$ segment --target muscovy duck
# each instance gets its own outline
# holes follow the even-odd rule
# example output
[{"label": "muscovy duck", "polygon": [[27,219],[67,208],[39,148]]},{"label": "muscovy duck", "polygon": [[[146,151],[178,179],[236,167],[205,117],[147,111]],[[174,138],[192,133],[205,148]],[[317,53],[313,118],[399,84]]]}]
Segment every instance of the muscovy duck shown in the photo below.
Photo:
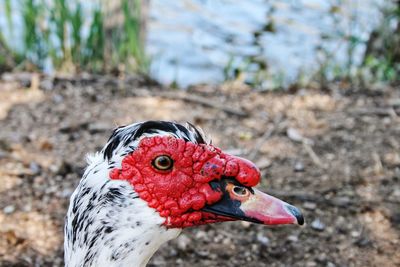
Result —
[{"label": "muscovy duck", "polygon": [[304,219],[299,209],[254,188],[260,181],[260,172],[252,162],[226,153],[206,141],[202,133],[190,123],[187,127],[177,123],[163,121],[147,121],[117,128],[101,151],[88,157],[88,166],[79,184],[71,197],[65,223],[64,235],[65,263],[66,267],[87,266],[145,266],[151,257],[162,244],[178,236],[183,228],[210,223],[241,220],[269,225],[288,224],[304,224]]}]

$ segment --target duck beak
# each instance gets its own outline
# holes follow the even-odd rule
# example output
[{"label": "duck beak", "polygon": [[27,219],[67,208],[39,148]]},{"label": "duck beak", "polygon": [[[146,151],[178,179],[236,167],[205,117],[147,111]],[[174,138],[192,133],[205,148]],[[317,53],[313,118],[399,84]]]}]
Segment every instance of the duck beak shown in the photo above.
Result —
[{"label": "duck beak", "polygon": [[249,198],[249,199],[241,203],[240,209],[244,214],[247,219],[256,221],[263,224],[269,225],[292,224],[304,225],[304,218],[302,214],[298,208],[283,201],[279,199],[262,192],[256,189],[253,189],[254,193]]},{"label": "duck beak", "polygon": [[[231,218],[235,220],[243,220],[268,225],[296,224],[300,225],[304,225],[304,217],[298,208],[272,196],[255,189],[239,186],[228,182],[224,184],[220,184],[221,191],[224,192],[223,198],[218,202],[212,205],[204,207],[204,211]],[[215,189],[216,185],[213,186]]]}]

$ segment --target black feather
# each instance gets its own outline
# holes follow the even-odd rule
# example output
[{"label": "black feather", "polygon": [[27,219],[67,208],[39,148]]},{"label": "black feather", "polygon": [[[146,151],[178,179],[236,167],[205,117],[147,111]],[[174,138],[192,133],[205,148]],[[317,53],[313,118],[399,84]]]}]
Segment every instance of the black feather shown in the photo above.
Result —
[{"label": "black feather", "polygon": [[[145,122],[139,123],[127,126],[122,126],[115,129],[108,141],[108,142],[104,150],[104,158],[108,160],[112,158],[114,152],[121,144],[121,142],[123,146],[129,146],[129,144],[139,138],[144,134],[151,134],[159,132],[163,132],[170,133],[178,138],[182,138],[186,141],[200,144],[204,144],[206,143],[202,135],[198,129],[189,123],[190,129],[180,124],[172,122],[166,121],[147,121]],[[131,150],[134,150],[134,147],[131,147]]]}]

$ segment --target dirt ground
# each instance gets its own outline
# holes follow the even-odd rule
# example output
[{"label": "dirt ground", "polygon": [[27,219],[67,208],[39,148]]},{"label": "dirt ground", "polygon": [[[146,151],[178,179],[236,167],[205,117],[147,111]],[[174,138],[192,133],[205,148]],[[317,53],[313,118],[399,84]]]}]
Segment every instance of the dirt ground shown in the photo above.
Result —
[{"label": "dirt ground", "polygon": [[185,230],[179,238],[163,246],[152,259],[149,266],[346,266],[400,266],[400,88],[388,88],[355,92],[334,84],[329,92],[308,89],[290,93],[270,93],[256,92],[233,83],[217,87],[201,86],[182,92],[167,90],[136,77],[123,79],[84,76],[52,79],[30,74],[3,75],[0,85],[0,266],[63,266],[62,229],[69,198],[79,180],[85,166],[85,154],[99,150],[105,143],[115,126],[150,119],[189,121],[201,127],[213,139],[213,143],[229,152],[255,161],[263,172],[263,181],[260,188],[297,206],[303,210],[307,223],[305,227],[290,226],[271,228],[243,222],[234,222],[204,226]]}]

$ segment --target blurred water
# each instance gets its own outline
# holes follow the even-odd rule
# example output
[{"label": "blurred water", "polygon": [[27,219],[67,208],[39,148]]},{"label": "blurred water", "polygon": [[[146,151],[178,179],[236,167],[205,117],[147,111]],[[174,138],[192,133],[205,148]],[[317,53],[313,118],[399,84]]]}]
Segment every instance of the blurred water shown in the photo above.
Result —
[{"label": "blurred water", "polygon": [[[362,42],[367,40],[370,32],[378,24],[381,14],[379,10],[386,0],[248,0],[244,1],[224,0],[176,0],[172,1],[150,0],[147,34],[147,51],[152,59],[151,72],[154,77],[164,84],[178,83],[182,87],[198,83],[218,83],[224,80],[224,71],[230,63],[230,70],[241,69],[248,73],[248,80],[265,65],[270,77],[280,77],[286,85],[302,76],[309,76],[317,70],[322,62],[328,61],[333,65],[344,66],[348,61],[348,50],[351,43],[347,41],[347,36],[356,36],[360,41],[354,47],[352,59],[355,64],[361,61],[365,46]],[[0,5],[0,26],[4,35],[13,47],[21,48],[22,32],[22,21],[19,10],[15,10],[13,17],[14,30],[12,34],[8,30],[5,14]],[[91,14],[90,10],[93,6],[90,1],[83,2],[85,14]],[[84,16],[88,19],[85,25],[89,25],[90,15]]]},{"label": "blurred water", "polygon": [[[235,67],[247,66],[244,62],[250,58],[256,57],[258,61],[265,62],[271,76],[281,76],[286,84],[297,79],[301,75],[310,75],[316,71],[327,55],[332,54],[329,60],[341,66],[348,62],[349,43],[345,36],[355,36],[363,41],[367,41],[370,31],[378,24],[381,15],[379,9],[385,0],[276,0],[272,1],[260,0],[237,1],[231,0],[178,0],[174,1],[152,0],[150,7],[150,17],[147,48],[153,59],[152,74],[165,84],[176,82],[183,87],[197,83],[218,83],[224,80],[224,69],[232,59]],[[357,64],[361,60],[365,48],[364,44],[360,43],[355,46],[352,60]],[[250,74],[258,69],[257,64],[250,65]],[[267,31],[268,25],[273,27],[275,32]]]}]

